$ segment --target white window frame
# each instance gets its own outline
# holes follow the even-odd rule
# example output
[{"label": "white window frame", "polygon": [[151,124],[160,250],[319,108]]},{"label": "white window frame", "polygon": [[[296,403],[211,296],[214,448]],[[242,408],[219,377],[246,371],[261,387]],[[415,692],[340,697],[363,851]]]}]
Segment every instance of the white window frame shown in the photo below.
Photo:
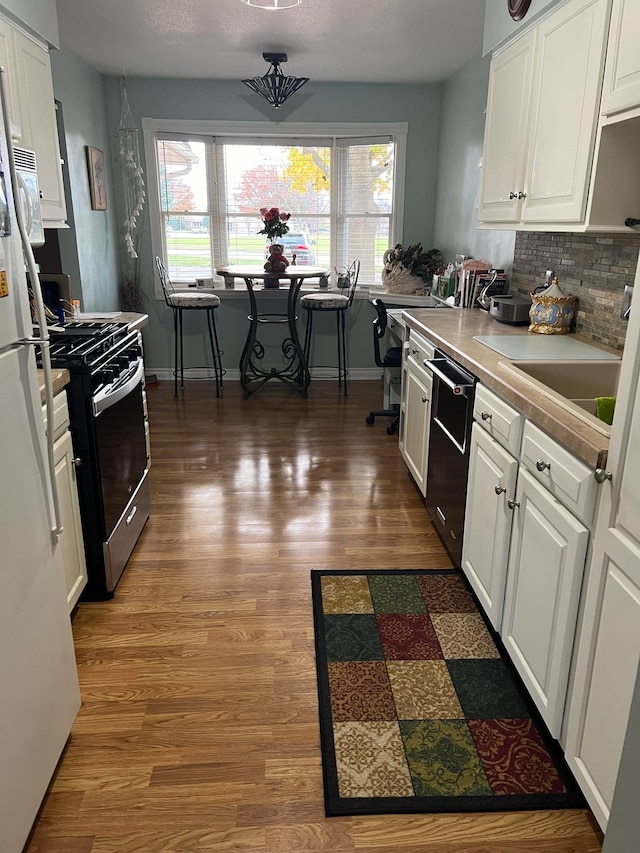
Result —
[{"label": "white window frame", "polygon": [[[393,196],[393,217],[390,235],[390,246],[396,245],[402,241],[405,187],[408,123],[329,123],[315,122],[269,123],[248,121],[244,122],[201,120],[157,119],[145,117],[142,121],[147,178],[148,205],[151,234],[152,257],[164,255],[161,218],[157,145],[159,135],[180,134],[208,142],[221,141],[237,142],[264,139],[277,140],[283,143],[295,144],[306,141],[317,145],[319,139],[335,142],[351,139],[355,143],[360,139],[388,136],[393,138],[396,145]],[[155,275],[155,298],[163,300],[163,293]],[[379,283],[367,282],[370,287]]]}]

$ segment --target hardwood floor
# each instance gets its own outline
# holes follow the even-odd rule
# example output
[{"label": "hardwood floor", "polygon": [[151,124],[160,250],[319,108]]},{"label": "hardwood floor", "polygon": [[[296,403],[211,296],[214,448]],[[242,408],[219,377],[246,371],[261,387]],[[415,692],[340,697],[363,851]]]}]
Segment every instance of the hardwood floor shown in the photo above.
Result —
[{"label": "hardwood floor", "polygon": [[30,853],[182,853],[214,851],[351,853],[594,853],[601,849],[601,836],[589,812],[577,810],[475,814],[324,818],[309,572],[310,568],[431,568],[451,565],[383,420],[368,428],[363,417],[381,401],[381,386],[375,382],[352,382],[348,399],[330,382],[312,384],[308,401],[272,382],[245,402],[237,384],[229,383],[218,401],[209,383],[190,382],[179,401],[172,398],[172,382],[147,390],[152,442],[152,514],[111,602],[80,604],[73,624],[83,703],[67,748],[26,850]]}]

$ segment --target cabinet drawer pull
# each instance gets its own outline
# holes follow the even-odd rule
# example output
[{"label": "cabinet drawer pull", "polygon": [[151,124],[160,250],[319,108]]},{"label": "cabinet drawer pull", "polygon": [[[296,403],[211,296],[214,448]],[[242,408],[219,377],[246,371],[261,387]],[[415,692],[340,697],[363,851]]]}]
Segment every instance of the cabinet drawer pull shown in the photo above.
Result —
[{"label": "cabinet drawer pull", "polygon": [[508,499],[507,502],[508,507],[512,510],[520,506],[520,503],[514,499]]},{"label": "cabinet drawer pull", "polygon": [[502,486],[499,484],[494,487],[495,495],[499,495],[506,492],[507,491],[506,487]]},{"label": "cabinet drawer pull", "polygon": [[519,192],[517,197],[521,200],[526,198],[527,196],[527,194],[521,191]]},{"label": "cabinet drawer pull", "polygon": [[509,194],[509,200],[513,200],[517,198],[518,196],[519,195],[515,192],[511,191]]},{"label": "cabinet drawer pull", "polygon": [[484,411],[482,412],[481,413],[481,419],[484,421],[490,420],[492,419],[492,415],[490,412]]},{"label": "cabinet drawer pull", "polygon": [[550,469],[551,465],[550,462],[546,462],[540,459],[536,461],[536,467],[539,472],[542,472],[547,469]]},{"label": "cabinet drawer pull", "polygon": [[594,473],[594,476],[597,483],[601,484],[608,480],[612,482],[612,473],[603,469],[597,468]]}]

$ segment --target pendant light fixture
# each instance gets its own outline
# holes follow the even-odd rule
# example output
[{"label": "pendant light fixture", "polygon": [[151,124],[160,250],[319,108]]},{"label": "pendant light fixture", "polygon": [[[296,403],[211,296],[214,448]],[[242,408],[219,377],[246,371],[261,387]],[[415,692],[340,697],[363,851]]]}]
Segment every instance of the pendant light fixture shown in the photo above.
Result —
[{"label": "pendant light fixture", "polygon": [[263,53],[263,59],[271,65],[268,71],[264,76],[241,80],[250,89],[261,96],[277,109],[282,104],[293,94],[299,90],[310,79],[305,77],[299,78],[284,75],[279,65],[287,61],[287,53]]},{"label": "pendant light fixture", "polygon": [[241,0],[246,4],[253,7],[273,10],[293,7],[301,4],[302,0]]}]

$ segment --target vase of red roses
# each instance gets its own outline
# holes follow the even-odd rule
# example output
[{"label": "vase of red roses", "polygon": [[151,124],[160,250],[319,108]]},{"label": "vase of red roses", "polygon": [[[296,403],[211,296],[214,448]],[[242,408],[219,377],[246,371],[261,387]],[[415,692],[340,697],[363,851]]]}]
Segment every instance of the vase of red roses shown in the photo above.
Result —
[{"label": "vase of red roses", "polygon": [[289,231],[288,221],[290,217],[290,213],[283,213],[276,207],[268,208],[264,207],[259,210],[263,218],[263,228],[257,233],[266,235],[269,245],[269,255],[264,266],[265,271],[274,274],[265,278],[265,288],[279,288],[278,272],[284,272],[289,264],[289,261],[284,254],[284,247],[278,243],[279,239]]},{"label": "vase of red roses", "polygon": [[260,234],[264,234],[270,242],[274,242],[290,231],[287,222],[290,218],[290,214],[280,212],[279,208],[275,207],[269,208],[264,207],[260,209],[260,213],[263,218],[263,228],[256,233]]}]

